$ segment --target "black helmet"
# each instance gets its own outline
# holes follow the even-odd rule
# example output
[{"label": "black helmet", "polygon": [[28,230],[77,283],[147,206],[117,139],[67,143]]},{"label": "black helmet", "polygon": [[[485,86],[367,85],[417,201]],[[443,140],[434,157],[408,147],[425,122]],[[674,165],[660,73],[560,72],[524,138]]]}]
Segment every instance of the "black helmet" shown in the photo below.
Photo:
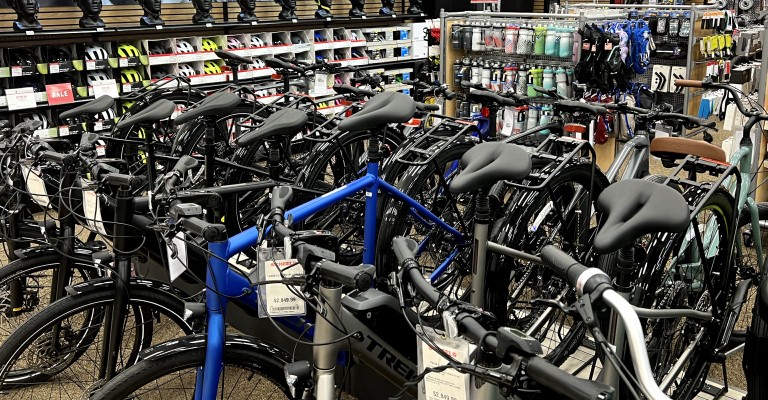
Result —
[{"label": "black helmet", "polygon": [[24,76],[26,77],[13,78],[13,82],[12,87],[17,88],[32,87],[34,92],[43,92],[45,91],[44,87],[38,78],[31,76]]},{"label": "black helmet", "polygon": [[72,57],[69,51],[62,47],[49,47],[47,53],[47,62],[52,63],[63,63],[72,61]]},{"label": "black helmet", "polygon": [[79,86],[77,77],[71,73],[61,73],[57,74],[52,74],[47,76],[46,79],[48,84],[53,84],[68,83],[72,84],[73,88]]},{"label": "black helmet", "polygon": [[22,66],[35,67],[39,62],[38,57],[31,51],[27,49],[22,48],[12,49],[9,52],[9,66]]}]

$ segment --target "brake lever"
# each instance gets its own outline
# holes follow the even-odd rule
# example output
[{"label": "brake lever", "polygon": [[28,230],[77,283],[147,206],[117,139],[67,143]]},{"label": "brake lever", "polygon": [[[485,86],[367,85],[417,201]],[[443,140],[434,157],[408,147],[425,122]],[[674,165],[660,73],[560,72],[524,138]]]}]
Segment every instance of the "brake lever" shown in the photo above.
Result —
[{"label": "brake lever", "polygon": [[579,316],[579,313],[574,306],[566,304],[554,299],[535,298],[531,300],[531,305],[545,305],[551,308],[557,309],[570,316]]}]

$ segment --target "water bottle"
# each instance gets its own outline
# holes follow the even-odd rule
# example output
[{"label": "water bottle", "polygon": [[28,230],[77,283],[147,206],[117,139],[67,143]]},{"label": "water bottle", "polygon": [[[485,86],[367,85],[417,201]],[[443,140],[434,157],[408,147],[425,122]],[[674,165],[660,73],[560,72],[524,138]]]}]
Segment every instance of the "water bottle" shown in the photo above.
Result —
[{"label": "water bottle", "polygon": [[523,67],[519,67],[517,75],[517,85],[515,91],[518,94],[522,95],[527,93],[528,77],[528,70]]},{"label": "water bottle", "polygon": [[568,86],[567,82],[566,71],[562,68],[558,68],[555,72],[555,76],[557,91],[558,94],[564,96],[568,96]]},{"label": "water bottle", "polygon": [[527,55],[531,54],[531,50],[532,40],[533,36],[532,31],[529,27],[521,27],[519,31],[519,35],[517,44],[516,53],[522,55]]},{"label": "water bottle", "polygon": [[458,25],[453,25],[451,29],[451,38],[452,48],[457,50],[462,48],[461,44],[462,40],[462,27]]},{"label": "water bottle", "polygon": [[474,85],[480,83],[482,79],[481,65],[480,64],[481,60],[477,59],[476,59],[472,62],[471,71],[471,78],[470,82]]},{"label": "water bottle", "polygon": [[494,32],[493,25],[487,25],[482,27],[484,44],[486,50],[493,50],[494,48],[494,42],[493,38]]},{"label": "water bottle", "polygon": [[533,42],[534,40],[533,50],[534,48],[533,54],[538,55],[545,55],[545,42],[547,31],[547,27],[539,25],[534,28],[534,37]]},{"label": "water bottle", "polygon": [[543,70],[542,88],[543,87],[546,89],[553,89],[555,86],[554,74],[552,69],[548,67]]},{"label": "water bottle", "polygon": [[512,67],[509,63],[504,68],[504,81],[503,85],[502,90],[506,92],[515,90],[515,78],[513,74]]},{"label": "water bottle", "polygon": [[503,84],[504,75],[504,71],[499,62],[497,61],[492,64],[491,71],[490,86],[492,90],[497,91],[502,90]]},{"label": "water bottle", "polygon": [[[547,124],[552,121],[552,107],[547,105],[541,107],[541,113],[539,122],[539,126]],[[539,134],[545,135],[550,133],[550,129],[540,130]]]},{"label": "water bottle", "polygon": [[528,116],[526,126],[526,130],[531,129],[537,126],[538,126],[539,118],[539,107],[531,105],[528,109]]},{"label": "water bottle", "polygon": [[527,126],[527,118],[528,106],[521,106],[515,108],[515,125],[513,131],[515,134],[520,133],[526,130]]},{"label": "water bottle", "polygon": [[568,58],[572,57],[573,53],[573,32],[572,28],[563,28],[563,34],[560,40],[559,47],[559,56],[562,58]]},{"label": "water bottle", "polygon": [[462,42],[464,51],[465,50],[469,50],[469,51],[473,50],[473,27],[469,25],[467,25],[463,27],[463,38]]},{"label": "water bottle", "polygon": [[481,83],[483,87],[491,89],[491,66],[490,61],[486,60],[481,70]]},{"label": "water bottle", "polygon": [[472,50],[478,52],[485,50],[485,44],[482,33],[483,33],[481,27],[476,25],[472,29]]},{"label": "water bottle", "polygon": [[496,50],[500,51],[504,51],[505,37],[505,27],[501,22],[494,27],[494,40],[495,44],[494,46]]},{"label": "water bottle", "polygon": [[515,54],[517,46],[519,33],[519,27],[515,26],[507,26],[505,30],[505,41],[504,50],[506,54]]},{"label": "water bottle", "polygon": [[454,87],[460,87],[463,77],[461,60],[457,58],[454,62],[452,69],[453,69],[453,78],[454,76],[453,83]]},{"label": "water bottle", "polygon": [[558,56],[557,40],[557,36],[559,28],[550,25],[547,26],[545,42],[545,55],[550,56]]},{"label": "water bottle", "polygon": [[[469,58],[465,57],[462,61],[462,67],[461,71],[462,81],[472,82],[472,76],[471,63]],[[459,85],[461,85],[461,81],[460,80]]]},{"label": "water bottle", "polygon": [[566,76],[566,89],[567,95],[569,98],[573,97],[573,88],[574,74],[574,70],[571,68],[565,70]]}]

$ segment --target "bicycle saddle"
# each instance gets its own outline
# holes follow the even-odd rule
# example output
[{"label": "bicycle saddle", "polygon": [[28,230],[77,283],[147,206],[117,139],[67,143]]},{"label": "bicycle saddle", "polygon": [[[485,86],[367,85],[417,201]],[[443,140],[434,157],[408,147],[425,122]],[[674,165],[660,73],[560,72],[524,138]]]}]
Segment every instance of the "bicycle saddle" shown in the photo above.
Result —
[{"label": "bicycle saddle", "polygon": [[515,106],[519,105],[519,101],[517,99],[509,98],[504,97],[496,93],[490,91],[484,90],[474,90],[467,95],[467,99],[470,101],[476,102],[484,105],[495,104],[502,106]]},{"label": "bicycle saddle", "polygon": [[66,119],[87,114],[95,114],[103,112],[112,107],[114,103],[114,99],[107,95],[103,95],[84,104],[58,114],[61,119]]},{"label": "bicycle saddle", "polygon": [[606,214],[603,225],[598,231],[593,244],[595,251],[600,254],[610,253],[632,244],[634,240],[646,234],[660,232],[668,232],[679,233],[687,229],[690,222],[690,211],[687,203],[681,194],[671,187],[642,179],[632,179],[618,182],[610,186],[601,193],[597,201],[597,209]]},{"label": "bicycle saddle", "polygon": [[151,104],[139,112],[118,122],[117,129],[122,129],[145,122],[155,122],[169,118],[173,113],[176,107],[176,106],[171,100],[161,99]]},{"label": "bicycle saddle", "polygon": [[553,103],[553,107],[557,110],[571,113],[576,112],[586,112],[595,115],[604,114],[608,111],[605,107],[592,105],[584,102],[568,100],[561,100]]},{"label": "bicycle saddle", "polygon": [[17,134],[22,132],[31,133],[38,129],[42,126],[42,121],[36,120],[26,120],[26,121],[19,123],[10,130],[15,134]]},{"label": "bicycle saddle", "polygon": [[650,149],[651,154],[662,159],[677,160],[683,159],[689,155],[710,159],[719,162],[726,163],[727,159],[724,150],[718,147],[704,141],[685,138],[673,137],[661,137],[655,139],[651,142]]},{"label": "bicycle saddle", "polygon": [[376,93],[370,90],[355,87],[348,85],[338,84],[334,84],[333,88],[336,93],[341,95],[348,94],[353,95],[360,98],[365,97],[373,97]]},{"label": "bicycle saddle", "polygon": [[180,125],[199,117],[212,116],[218,117],[230,114],[241,102],[240,97],[236,94],[229,92],[219,92],[206,98],[195,107],[184,112],[175,118],[175,124]]},{"label": "bicycle saddle", "polygon": [[369,100],[360,111],[339,123],[338,128],[342,131],[356,131],[369,130],[375,128],[380,127],[389,123],[401,123],[409,121],[412,118],[416,111],[414,100],[407,95],[395,92],[384,92],[376,95]]},{"label": "bicycle saddle", "polygon": [[506,144],[486,142],[473,147],[464,154],[460,161],[461,171],[452,181],[449,186],[450,193],[463,193],[489,187],[501,180],[514,180],[524,178],[530,173],[532,166],[530,156],[522,147],[512,144]]},{"label": "bicycle saddle", "polygon": [[305,112],[291,108],[282,109],[270,115],[260,127],[237,138],[236,142],[238,146],[243,147],[247,146],[257,141],[263,140],[275,136],[286,136],[293,137],[305,127],[308,118]]}]

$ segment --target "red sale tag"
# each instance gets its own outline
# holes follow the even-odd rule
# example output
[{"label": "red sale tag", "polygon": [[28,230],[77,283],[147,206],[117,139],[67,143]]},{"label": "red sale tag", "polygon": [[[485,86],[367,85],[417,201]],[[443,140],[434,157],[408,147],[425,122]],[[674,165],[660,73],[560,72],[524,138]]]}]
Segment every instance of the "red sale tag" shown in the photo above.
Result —
[{"label": "red sale tag", "polygon": [[74,102],[74,97],[72,87],[70,83],[62,83],[56,84],[46,85],[46,91],[49,105],[56,105],[72,103]]}]

